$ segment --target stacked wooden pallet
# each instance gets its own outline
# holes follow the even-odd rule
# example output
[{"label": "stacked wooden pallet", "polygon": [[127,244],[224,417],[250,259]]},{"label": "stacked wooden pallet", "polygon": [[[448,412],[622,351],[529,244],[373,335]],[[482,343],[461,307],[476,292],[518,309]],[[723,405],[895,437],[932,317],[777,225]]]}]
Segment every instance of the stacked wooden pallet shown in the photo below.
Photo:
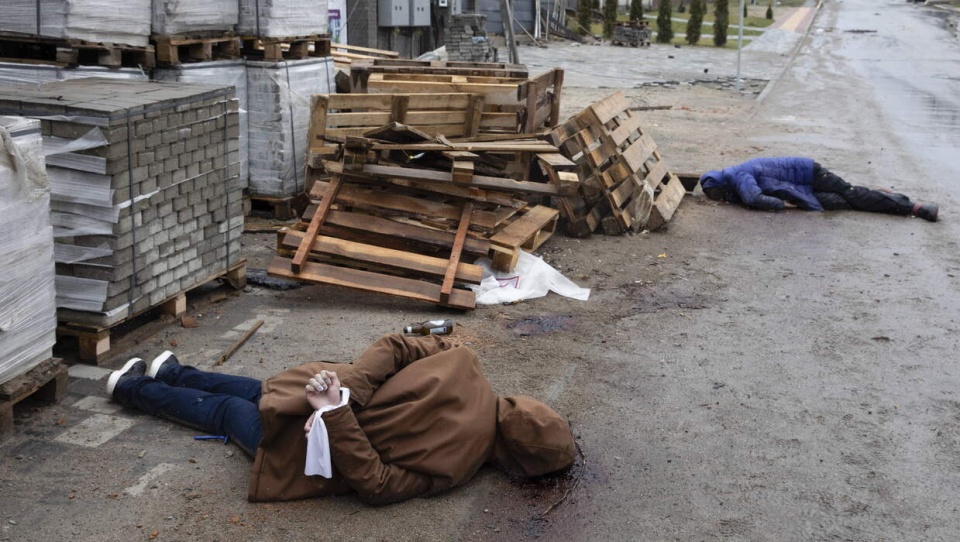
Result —
[{"label": "stacked wooden pallet", "polygon": [[[491,141],[452,141],[441,133],[458,122],[439,122],[445,116],[460,117],[455,110],[427,109],[414,94],[404,101],[416,108],[405,116],[414,122],[422,122],[420,129],[390,121],[357,137],[347,128],[329,128],[326,120],[333,116],[322,106],[341,96],[316,96],[311,155],[308,168],[314,203],[308,208],[297,228],[280,233],[277,256],[269,267],[272,275],[393,295],[461,309],[475,308],[475,296],[467,286],[479,283],[483,275],[474,260],[490,256],[497,268],[508,270],[515,264],[520,250],[536,250],[556,229],[558,211],[536,203],[545,199],[575,194],[579,186],[574,174],[556,170],[573,168],[552,144],[532,138],[502,139]],[[479,96],[430,95],[434,104],[458,102],[477,105]],[[372,119],[386,118],[379,112]]]},{"label": "stacked wooden pallet", "polygon": [[353,64],[358,61],[381,59],[399,59],[399,53],[395,51],[391,51],[365,47],[337,43],[331,45],[331,54],[334,58],[336,67],[345,70],[351,69]]},{"label": "stacked wooden pallet", "polygon": [[559,198],[560,209],[567,221],[567,232],[575,236],[589,235],[601,226],[606,234],[613,235],[644,229],[654,230],[665,224],[672,216],[686,191],[678,177],[669,171],[649,133],[643,127],[637,112],[630,109],[630,103],[620,91],[594,104],[551,131],[550,140],[561,149],[565,156],[576,162],[581,183],[580,191],[576,196]]},{"label": "stacked wooden pallet", "polygon": [[484,97],[484,113],[517,116],[520,132],[529,133],[558,124],[563,77],[563,71],[559,69],[550,70],[538,76],[531,78],[515,65],[495,63],[420,61],[370,61],[359,63],[356,72],[351,67],[351,84],[353,93],[467,93],[479,94]]}]

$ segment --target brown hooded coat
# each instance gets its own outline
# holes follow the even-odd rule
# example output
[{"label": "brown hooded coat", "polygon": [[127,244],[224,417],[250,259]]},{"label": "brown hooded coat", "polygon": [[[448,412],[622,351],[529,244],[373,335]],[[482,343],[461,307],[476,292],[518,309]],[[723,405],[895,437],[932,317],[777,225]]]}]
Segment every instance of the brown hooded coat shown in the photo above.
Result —
[{"label": "brown hooded coat", "polygon": [[[378,340],[351,364],[312,362],[285,371],[265,381],[259,408],[264,435],[255,457],[248,495],[250,502],[279,501],[355,492],[367,503],[380,504],[434,494],[468,481],[487,462],[531,477],[569,467],[574,460],[574,444],[567,423],[546,405],[527,397],[498,398],[482,373],[476,354],[464,347],[455,348],[438,337],[410,338],[391,334]],[[306,440],[303,427],[313,410],[306,401],[304,385],[310,377],[324,369],[337,372],[342,386],[351,389],[350,408],[340,408],[324,413],[334,471],[332,479],[304,475]]]}]

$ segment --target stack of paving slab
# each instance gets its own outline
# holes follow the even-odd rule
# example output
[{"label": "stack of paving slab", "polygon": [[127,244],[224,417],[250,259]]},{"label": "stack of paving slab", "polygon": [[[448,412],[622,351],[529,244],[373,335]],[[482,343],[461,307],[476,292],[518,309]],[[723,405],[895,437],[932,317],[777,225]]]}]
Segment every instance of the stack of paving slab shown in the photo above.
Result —
[{"label": "stack of paving slab", "polygon": [[307,133],[310,121],[310,95],[335,92],[335,74],[332,57],[278,62],[263,62],[247,61],[247,100],[249,120],[249,194],[254,197],[286,198],[305,192],[304,183]]},{"label": "stack of paving slab", "polygon": [[152,0],[152,31],[154,35],[169,36],[185,36],[189,35],[196,36],[208,34],[214,36],[233,31],[239,20],[238,0]]},{"label": "stack of paving slab", "polygon": [[0,10],[0,32],[52,38],[81,40],[139,46],[147,46],[151,28],[151,0],[3,0]]},{"label": "stack of paving slab", "polygon": [[239,23],[237,27],[238,34],[266,38],[278,38],[324,34],[328,32],[328,0],[239,0]]},{"label": "stack of paving slab", "polygon": [[452,15],[450,25],[445,37],[445,47],[449,60],[454,61],[486,62],[495,60],[496,50],[491,45],[487,38],[486,27],[486,16],[477,14]]},{"label": "stack of paving slab", "polygon": [[6,382],[51,357],[55,341],[56,319],[54,272],[54,241],[50,218],[50,197],[45,168],[39,121],[20,117],[0,117],[0,383]]},{"label": "stack of paving slab", "polygon": [[242,194],[239,182],[238,119],[234,88],[186,84],[92,79],[0,88],[0,113],[40,118],[51,193],[51,221],[54,227],[58,318],[62,321],[89,326],[108,327],[223,274],[240,261],[240,237],[243,225]]},{"label": "stack of paving slab", "polygon": [[200,84],[211,84],[219,86],[235,86],[238,103],[239,131],[240,182],[242,188],[247,188],[249,176],[248,167],[248,120],[247,79],[246,64],[243,59],[203,62],[154,69],[153,76],[155,80]]}]

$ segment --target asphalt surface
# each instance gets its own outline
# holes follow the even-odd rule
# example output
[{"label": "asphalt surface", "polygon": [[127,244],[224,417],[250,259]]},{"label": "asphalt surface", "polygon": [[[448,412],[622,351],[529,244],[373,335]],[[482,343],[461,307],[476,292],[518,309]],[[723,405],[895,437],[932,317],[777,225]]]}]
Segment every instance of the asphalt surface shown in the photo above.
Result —
[{"label": "asphalt surface", "polygon": [[[721,84],[736,75],[736,51],[707,48],[525,47],[519,52],[531,68],[565,67],[570,94],[567,115],[614,88],[625,88],[636,103],[674,103],[672,110],[650,111],[650,125],[665,157],[682,170],[705,170],[760,154],[807,154],[857,183],[888,187],[941,204],[941,222],[850,212],[769,214],[707,201],[698,192],[688,196],[665,231],[612,238],[571,239],[556,235],[541,251],[545,259],[593,293],[586,303],[554,297],[458,314],[384,297],[315,286],[283,291],[253,285],[245,293],[207,287],[190,296],[189,312],[201,325],[190,329],[168,320],[149,321],[117,337],[107,368],[71,363],[69,395],[55,407],[26,401],[18,406],[16,434],[0,443],[0,539],[36,541],[231,540],[954,540],[960,529],[960,372],[955,368],[960,299],[957,206],[960,46],[950,17],[932,8],[894,1],[848,0],[826,4],[808,29],[758,39],[742,55],[742,76],[768,82],[762,92],[741,94]],[[584,456],[567,476],[520,484],[487,469],[469,484],[439,496],[376,509],[349,498],[255,505],[245,501],[250,462],[235,446],[192,439],[197,433],[117,406],[103,392],[107,373],[131,355],[153,356],[170,347],[187,362],[206,368],[258,319],[265,322],[252,339],[216,370],[262,378],[307,359],[349,360],[376,338],[409,323],[442,316],[458,320],[455,338],[478,351],[495,390],[541,397],[570,419]],[[243,245],[251,267],[264,267],[271,256],[271,235],[246,233]]]}]

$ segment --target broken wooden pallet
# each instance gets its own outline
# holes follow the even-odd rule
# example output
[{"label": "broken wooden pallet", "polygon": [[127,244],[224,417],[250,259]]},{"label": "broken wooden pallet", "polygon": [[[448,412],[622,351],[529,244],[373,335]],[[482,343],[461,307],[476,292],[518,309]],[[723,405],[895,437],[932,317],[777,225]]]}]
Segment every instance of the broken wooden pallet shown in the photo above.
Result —
[{"label": "broken wooden pallet", "polygon": [[671,218],[686,191],[677,176],[669,172],[651,136],[642,127],[638,113],[630,109],[630,104],[621,91],[592,105],[551,132],[551,139],[567,157],[577,163],[581,183],[580,193],[575,197],[565,198],[560,205],[568,224],[568,233],[578,236],[588,235],[601,226],[606,234],[615,235],[644,228],[652,230],[660,227]]},{"label": "broken wooden pallet", "polygon": [[266,37],[246,36],[240,37],[242,44],[241,50],[243,57],[252,60],[274,61],[297,60],[320,57],[331,57],[331,39],[329,34],[312,34],[312,35],[281,37]]}]

